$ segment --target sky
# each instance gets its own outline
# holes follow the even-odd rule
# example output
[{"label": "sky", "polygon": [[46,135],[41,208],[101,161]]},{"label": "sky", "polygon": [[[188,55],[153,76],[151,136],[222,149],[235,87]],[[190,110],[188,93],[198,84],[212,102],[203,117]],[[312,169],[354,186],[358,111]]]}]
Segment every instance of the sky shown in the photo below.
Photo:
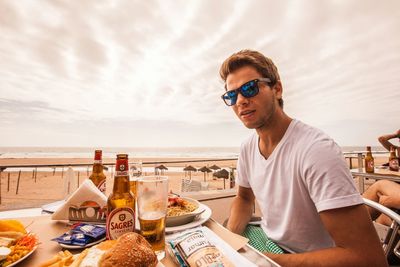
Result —
[{"label": "sky", "polygon": [[302,0],[294,1],[170,0],[72,1],[0,0],[0,146],[31,146],[138,147],[237,146],[253,131],[244,127],[229,107],[225,106],[220,97],[225,88],[218,74],[221,63],[233,53],[243,49],[254,49],[271,58],[278,67],[283,85],[284,110],[289,116],[321,129],[343,146],[378,145],[377,138],[381,134],[394,132],[400,128],[399,108],[400,90],[400,0]]}]

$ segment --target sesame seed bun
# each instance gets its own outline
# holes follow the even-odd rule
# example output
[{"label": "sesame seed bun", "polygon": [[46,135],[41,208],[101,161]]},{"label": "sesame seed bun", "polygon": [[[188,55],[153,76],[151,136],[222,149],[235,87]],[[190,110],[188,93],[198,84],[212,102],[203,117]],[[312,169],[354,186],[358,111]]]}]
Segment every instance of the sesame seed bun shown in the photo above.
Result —
[{"label": "sesame seed bun", "polygon": [[110,267],[114,266],[127,267],[135,267],[144,266],[155,267],[158,262],[156,254],[153,251],[150,244],[140,235],[136,233],[127,233],[118,238],[117,243],[105,252],[102,256],[99,262],[99,267]]}]

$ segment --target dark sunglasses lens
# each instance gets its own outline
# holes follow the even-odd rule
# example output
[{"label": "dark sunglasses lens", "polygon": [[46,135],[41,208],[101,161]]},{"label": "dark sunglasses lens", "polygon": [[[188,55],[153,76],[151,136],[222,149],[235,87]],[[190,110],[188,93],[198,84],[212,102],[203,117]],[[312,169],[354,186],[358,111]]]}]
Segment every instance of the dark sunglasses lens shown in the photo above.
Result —
[{"label": "dark sunglasses lens", "polygon": [[235,91],[228,91],[230,92],[226,92],[225,96],[224,94],[224,99],[227,105],[231,106],[232,105],[236,104],[237,96],[238,93]]},{"label": "dark sunglasses lens", "polygon": [[241,87],[241,92],[243,96],[247,98],[255,96],[258,92],[258,90],[257,83],[254,81],[252,81],[246,84]]}]

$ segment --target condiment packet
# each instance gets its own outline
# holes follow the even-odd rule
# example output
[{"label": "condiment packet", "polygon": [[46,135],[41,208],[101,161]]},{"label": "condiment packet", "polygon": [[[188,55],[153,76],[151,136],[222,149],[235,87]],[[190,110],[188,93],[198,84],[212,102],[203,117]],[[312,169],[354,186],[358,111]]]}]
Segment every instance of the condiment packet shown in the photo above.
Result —
[{"label": "condiment packet", "polygon": [[94,242],[92,238],[81,233],[73,233],[67,232],[69,233],[65,233],[59,237],[50,240],[63,244],[69,245],[84,246],[87,244]]},{"label": "condiment packet", "polygon": [[52,239],[51,240],[62,244],[78,246],[84,246],[90,243],[92,243],[105,237],[105,228],[100,226],[82,223],[83,224],[74,225],[74,228],[60,236]]},{"label": "condiment packet", "polygon": [[207,237],[201,228],[196,228],[189,231],[186,231],[179,235],[169,240],[169,244],[172,251],[177,261],[181,267],[203,266],[214,267],[228,267],[235,266],[222,252],[222,251],[209,241]]},{"label": "condiment packet", "polygon": [[106,232],[106,228],[104,227],[99,226],[91,224],[82,223],[77,225],[71,231],[74,233],[82,233],[87,236],[91,237],[95,239],[101,238],[105,236]]}]

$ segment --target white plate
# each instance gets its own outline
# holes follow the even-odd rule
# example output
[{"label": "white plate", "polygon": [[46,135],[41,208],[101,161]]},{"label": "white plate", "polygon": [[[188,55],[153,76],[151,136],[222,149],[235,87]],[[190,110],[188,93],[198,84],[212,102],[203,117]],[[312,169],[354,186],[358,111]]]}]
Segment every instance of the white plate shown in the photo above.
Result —
[{"label": "white plate", "polygon": [[191,198],[181,197],[180,198],[195,205],[196,209],[192,212],[176,216],[167,216],[166,219],[166,226],[168,227],[172,227],[190,223],[191,222],[204,211],[204,207],[199,205],[201,204],[196,200]]},{"label": "white plate", "polygon": [[102,242],[102,241],[106,240],[106,237],[105,237],[101,239],[91,243],[89,243],[84,246],[74,245],[70,245],[66,244],[58,243],[61,247],[69,249],[80,249],[90,247],[97,244]]},{"label": "white plate", "polygon": [[211,217],[212,213],[211,209],[207,206],[201,203],[199,208],[201,208],[205,210],[200,216],[193,221],[189,223],[177,226],[171,227],[166,227],[165,231],[167,232],[165,233],[171,233],[180,231],[195,227],[200,225],[207,221],[210,217]]},{"label": "white plate", "polygon": [[36,245],[30,252],[23,257],[21,258],[17,261],[12,263],[13,264],[8,265],[8,267],[11,267],[16,265],[28,257],[37,249],[38,245]]}]

